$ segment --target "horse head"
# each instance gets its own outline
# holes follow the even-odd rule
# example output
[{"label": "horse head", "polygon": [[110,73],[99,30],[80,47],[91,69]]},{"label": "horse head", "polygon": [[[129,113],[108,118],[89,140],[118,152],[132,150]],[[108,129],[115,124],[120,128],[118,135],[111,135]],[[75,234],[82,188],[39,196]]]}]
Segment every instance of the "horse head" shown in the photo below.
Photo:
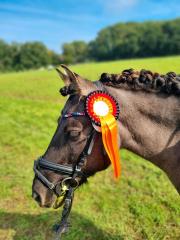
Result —
[{"label": "horse head", "polygon": [[57,69],[58,72],[65,85],[60,91],[63,96],[70,95],[58,119],[58,126],[46,151],[40,159],[36,161],[34,169],[36,174],[33,181],[32,192],[33,198],[38,202],[41,207],[51,207],[55,200],[56,196],[60,194],[63,182],[71,178],[72,174],[75,170],[80,161],[82,165],[81,174],[76,176],[76,183],[78,186],[85,182],[89,176],[93,175],[97,172],[106,169],[110,163],[108,156],[104,150],[104,147],[102,142],[101,133],[94,134],[92,123],[90,119],[85,112],[85,103],[87,95],[93,91],[98,90],[99,86],[92,82],[83,78],[70,70],[67,66],[61,65],[62,70]]}]

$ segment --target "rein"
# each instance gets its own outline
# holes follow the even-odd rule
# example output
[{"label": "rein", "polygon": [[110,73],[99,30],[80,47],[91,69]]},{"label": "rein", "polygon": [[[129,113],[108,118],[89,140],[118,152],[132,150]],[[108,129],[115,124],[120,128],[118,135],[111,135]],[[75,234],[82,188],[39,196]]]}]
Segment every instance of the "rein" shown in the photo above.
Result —
[{"label": "rein", "polygon": [[[77,161],[75,167],[71,166],[59,164],[47,160],[42,156],[35,160],[33,169],[36,176],[45,186],[54,192],[57,198],[53,207],[56,209],[60,207],[62,198],[65,198],[64,205],[61,217],[59,224],[56,224],[55,229],[57,235],[56,239],[60,239],[61,234],[67,231],[69,225],[67,220],[70,213],[74,196],[74,192],[79,185],[79,181],[83,178],[87,178],[86,174],[82,170],[86,163],[86,158],[91,154],[94,144],[95,136],[95,132],[94,127],[88,136],[86,144],[84,148]],[[45,170],[52,171],[60,175],[64,175],[64,178],[61,183],[62,184],[56,183],[51,182],[42,174],[40,170]],[[83,116],[87,115],[83,112],[74,112],[63,115],[63,118],[76,117]]]}]

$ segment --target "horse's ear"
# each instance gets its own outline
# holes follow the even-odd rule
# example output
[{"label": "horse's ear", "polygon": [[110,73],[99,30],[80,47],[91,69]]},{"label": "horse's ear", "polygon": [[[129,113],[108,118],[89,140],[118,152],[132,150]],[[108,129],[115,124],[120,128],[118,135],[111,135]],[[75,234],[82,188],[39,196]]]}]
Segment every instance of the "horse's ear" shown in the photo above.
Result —
[{"label": "horse's ear", "polygon": [[87,96],[91,91],[93,91],[95,87],[93,83],[92,82],[82,78],[82,77],[75,73],[70,70],[66,65],[62,64],[60,65],[63,69],[64,73],[58,68],[56,68],[56,69],[59,74],[61,78],[64,82],[66,87],[70,86],[71,84],[71,89],[75,90],[73,91],[81,95]]},{"label": "horse's ear", "polygon": [[[61,79],[64,81],[65,85],[65,86],[69,86],[71,83],[71,77],[70,79],[69,74],[66,74],[68,73],[64,70],[63,66],[66,66],[64,65],[60,65],[63,69],[63,73],[60,68],[56,68],[56,70],[58,73]],[[66,68],[68,69],[67,66]]]}]

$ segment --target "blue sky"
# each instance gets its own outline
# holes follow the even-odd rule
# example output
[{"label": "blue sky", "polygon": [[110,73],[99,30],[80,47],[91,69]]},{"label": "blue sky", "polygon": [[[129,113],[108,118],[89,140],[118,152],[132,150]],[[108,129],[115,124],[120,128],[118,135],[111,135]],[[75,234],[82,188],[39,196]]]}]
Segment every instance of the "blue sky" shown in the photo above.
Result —
[{"label": "blue sky", "polygon": [[172,19],[180,16],[180,0],[33,0],[0,0],[0,37],[8,42],[16,41],[17,42],[34,41],[36,40],[41,41],[46,44],[49,48],[59,52],[61,51],[61,45],[65,42],[69,42],[75,40],[82,40],[89,41],[95,38],[98,32],[103,28],[109,25],[119,22],[135,21],[154,20]]}]

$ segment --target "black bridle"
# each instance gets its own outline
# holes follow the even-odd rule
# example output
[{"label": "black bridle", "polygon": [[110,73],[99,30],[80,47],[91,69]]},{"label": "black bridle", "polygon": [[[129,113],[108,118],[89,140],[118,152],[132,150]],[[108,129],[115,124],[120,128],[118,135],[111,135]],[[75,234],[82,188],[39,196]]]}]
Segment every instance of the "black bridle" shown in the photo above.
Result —
[{"label": "black bridle", "polygon": [[[76,162],[75,166],[64,165],[55,163],[47,160],[43,157],[39,157],[38,159],[34,161],[34,165],[33,169],[36,176],[47,188],[51,190],[56,194],[57,198],[63,195],[65,199],[64,202],[64,206],[60,222],[55,229],[57,233],[57,240],[63,232],[65,232],[68,226],[68,222],[67,221],[71,208],[74,195],[74,190],[78,187],[79,183],[82,178],[86,179],[89,176],[82,170],[85,165],[87,157],[91,154],[94,144],[95,136],[95,132],[94,128],[90,133],[87,138],[86,144],[82,152]],[[55,183],[51,182],[42,174],[41,170],[46,170],[51,171],[64,176],[64,178],[61,183]],[[63,116],[64,118],[83,116],[87,115],[83,112],[71,112],[73,113],[68,113]],[[55,208],[57,208],[60,206],[56,204]],[[63,190],[64,188],[65,186],[65,190]]]},{"label": "black bridle", "polygon": [[54,184],[55,183],[49,181],[40,171],[42,169],[52,171],[65,177],[64,181],[67,177],[68,181],[71,178],[75,180],[77,177],[82,178],[87,178],[87,176],[82,170],[82,168],[85,164],[86,158],[91,154],[94,143],[95,130],[93,129],[87,138],[87,142],[74,167],[73,166],[58,164],[51,161],[46,160],[44,157],[40,157],[36,160],[34,162],[34,167],[33,169],[37,178],[48,188],[54,192],[58,197],[60,194],[57,190],[57,185],[60,183]]}]

